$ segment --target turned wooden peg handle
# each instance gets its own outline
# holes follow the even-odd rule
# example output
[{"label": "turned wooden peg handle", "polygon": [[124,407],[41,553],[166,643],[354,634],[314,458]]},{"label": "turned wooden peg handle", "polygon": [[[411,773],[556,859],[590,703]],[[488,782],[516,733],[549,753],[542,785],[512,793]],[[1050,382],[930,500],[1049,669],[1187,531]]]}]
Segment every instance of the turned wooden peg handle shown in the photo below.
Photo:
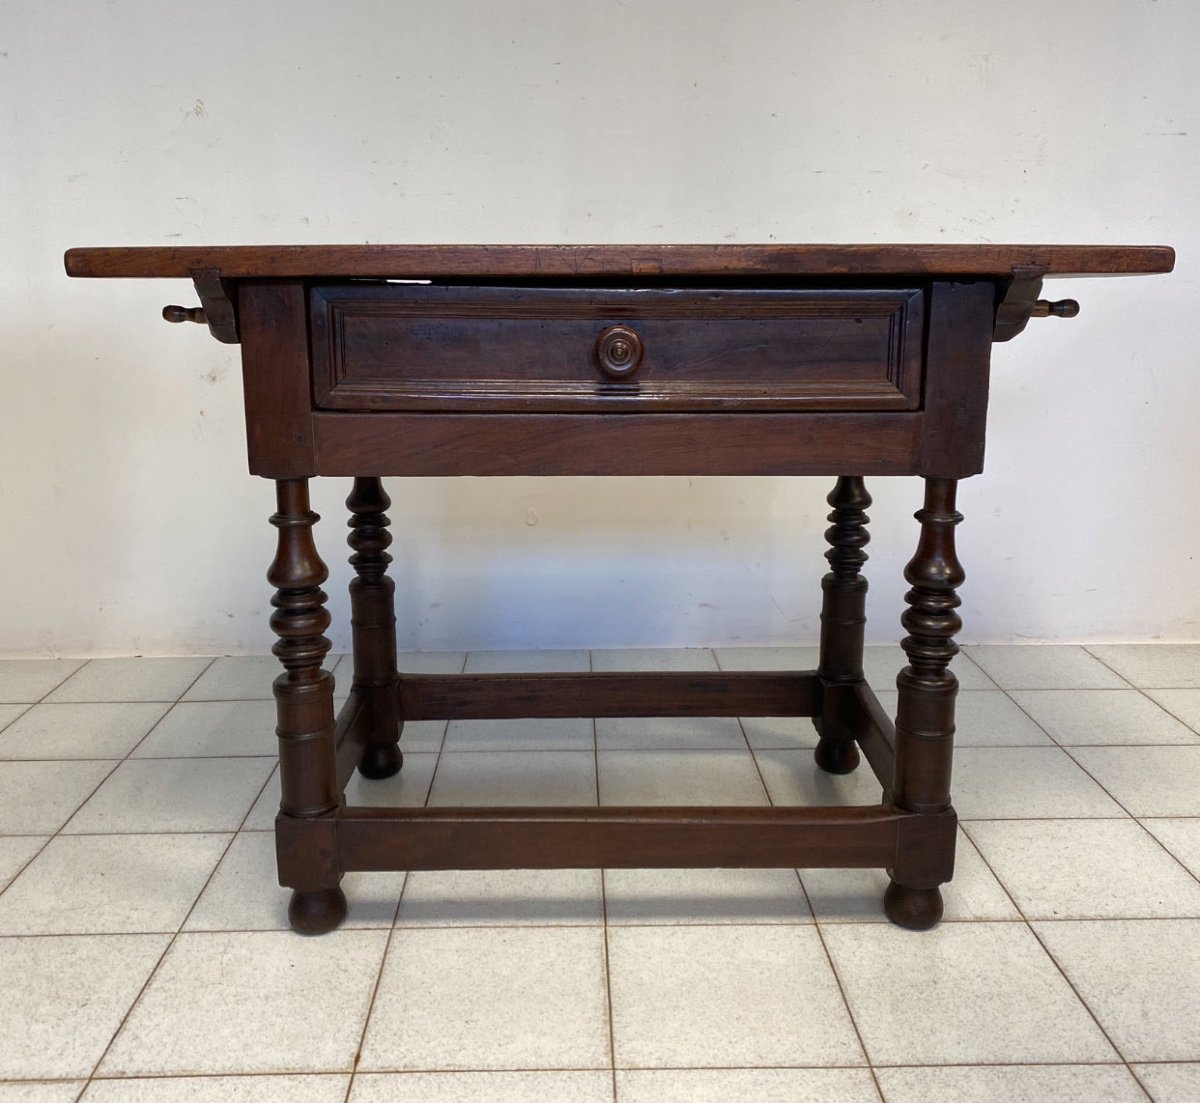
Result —
[{"label": "turned wooden peg handle", "polygon": [[1072,318],[1078,316],[1080,309],[1079,303],[1072,299],[1066,299],[1055,301],[1040,299],[1035,302],[1032,313],[1032,317],[1044,317],[1051,316],[1063,318]]},{"label": "turned wooden peg handle", "polygon": [[162,311],[162,315],[165,320],[172,323],[178,323],[189,322],[205,324],[207,320],[203,307],[185,307],[177,305],[166,305]]}]

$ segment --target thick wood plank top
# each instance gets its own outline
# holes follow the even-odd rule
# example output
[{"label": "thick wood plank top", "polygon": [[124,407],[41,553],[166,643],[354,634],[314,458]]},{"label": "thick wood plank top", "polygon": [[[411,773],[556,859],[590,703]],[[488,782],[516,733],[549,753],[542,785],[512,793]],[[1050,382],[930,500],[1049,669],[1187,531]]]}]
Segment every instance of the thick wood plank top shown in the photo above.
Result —
[{"label": "thick wood plank top", "polygon": [[433,279],[442,278],[519,279],[620,278],[634,276],[726,277],[923,276],[1029,277],[1152,274],[1172,271],[1175,251],[1167,246],[882,244],[660,245],[380,245],[316,245],[80,248],[68,250],[65,259],[67,274],[76,277],[192,278],[198,271],[228,279],[263,278],[368,278]]}]

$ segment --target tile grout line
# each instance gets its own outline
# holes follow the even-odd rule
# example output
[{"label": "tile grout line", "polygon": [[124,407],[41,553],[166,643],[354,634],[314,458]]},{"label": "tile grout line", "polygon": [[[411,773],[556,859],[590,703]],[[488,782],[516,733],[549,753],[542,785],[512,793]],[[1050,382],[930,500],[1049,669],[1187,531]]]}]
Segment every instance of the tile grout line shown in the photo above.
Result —
[{"label": "tile grout line", "polygon": [[[849,1002],[841,979],[824,938],[816,912],[799,868],[793,868],[802,896],[812,918],[812,925],[837,986],[845,1009],[853,1029],[879,1100],[883,1100],[884,1096],[880,1086],[860,1029]],[[757,758],[751,748],[751,753],[767,796],[768,806],[775,807],[774,801],[762,777]],[[737,718],[745,736],[745,731],[741,716]]]},{"label": "tile grout line", "polygon": [[[443,756],[446,752],[445,747],[448,736],[449,720],[447,719],[443,730],[441,742],[438,749],[424,799],[420,807],[431,807],[430,803],[439,769],[441,765]],[[470,657],[471,651],[463,651],[463,658],[459,667],[459,674],[465,673]]]},{"label": "tile grout line", "polygon": [[[269,772],[258,792],[250,802],[237,828],[231,835],[229,841],[210,871],[203,885],[197,893],[175,932],[170,935],[166,945],[113,1032],[87,1078],[83,1093],[88,1090],[99,1069],[112,1047],[174,946],[204,893],[208,888],[242,828],[270,782],[273,772]],[[188,688],[195,684],[195,679]]]},{"label": "tile grout line", "polygon": [[[1139,817],[1130,812],[1130,816],[1146,834],[1190,876],[1198,883],[1200,883],[1200,875],[1194,872],[1176,855],[1152,832],[1140,821],[1144,818],[1196,818],[1194,817],[1157,817],[1151,816]],[[1194,729],[1175,714],[1145,693],[1142,687],[1134,686],[1133,688],[1149,701],[1182,724],[1190,731]],[[1103,659],[1092,652],[1089,648],[1085,647],[1085,651],[1119,677],[1123,677]],[[1084,772],[1091,776],[1090,772],[1064,747],[1068,754]],[[1189,746],[1192,744],[1173,744],[1171,746]],[[1114,744],[1118,746],[1131,746],[1128,744]],[[1171,687],[1148,687],[1152,688],[1173,688]],[[1146,744],[1138,744],[1132,746],[1146,746]]]},{"label": "tile grout line", "polygon": [[[0,890],[1,897],[62,832],[80,810],[96,793],[113,774],[124,759],[107,759],[87,760],[63,760],[66,761],[112,761],[114,764],[62,822],[55,831],[49,833],[42,845],[20,867]],[[46,699],[77,674],[88,666],[92,660],[84,660],[81,664],[48,690],[38,701],[33,703],[21,715],[25,714],[37,705],[48,703]],[[211,665],[211,660],[184,690],[184,693]],[[20,761],[59,761],[57,760],[16,760]]]},{"label": "tile grout line", "polygon": [[985,866],[1009,898],[1025,926],[1088,1014],[1138,1086],[1152,1103],[1153,1099],[1134,1073],[1128,1060],[1100,1021],[1099,1017],[1083,997],[1062,966],[1043,941],[1016,899],[994,869],[984,853],[967,834],[968,839]]},{"label": "tile grout line", "polygon": [[615,1038],[610,957],[610,934],[608,917],[606,872],[602,867],[599,871],[600,876],[604,965],[604,974],[609,1053],[611,1072],[611,1084],[613,1103],[617,1103],[618,1093]]},{"label": "tile grout line", "polygon": [[367,1032],[382,981],[382,977],[397,929],[398,916],[409,881],[410,873],[406,871],[392,916],[392,921],[385,940],[378,971],[372,988],[359,1039],[346,1087],[343,1103],[349,1103],[354,1084],[358,1073]]}]

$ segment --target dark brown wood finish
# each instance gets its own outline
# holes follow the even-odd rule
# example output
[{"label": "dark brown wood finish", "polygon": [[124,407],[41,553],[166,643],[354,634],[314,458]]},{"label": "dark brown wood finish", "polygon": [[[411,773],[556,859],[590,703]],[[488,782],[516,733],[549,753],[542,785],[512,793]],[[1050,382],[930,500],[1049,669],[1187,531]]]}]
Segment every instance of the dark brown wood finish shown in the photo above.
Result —
[{"label": "dark brown wood finish", "polygon": [[[901,643],[910,662],[896,678],[899,692],[895,730],[895,764],[891,798],[898,810],[929,814],[944,814],[950,811],[950,787],[957,679],[948,665],[958,650],[953,638],[961,627],[957,589],[966,577],[955,551],[954,528],[963,518],[955,509],[956,481],[952,479],[927,479],[924,506],[915,516],[922,528],[917,550],[904,573],[911,587],[905,599],[909,606],[901,621],[908,634]],[[903,856],[897,861],[885,899],[885,909],[892,921],[916,930],[934,926],[943,913],[939,884],[909,870]],[[947,862],[952,869],[953,836]]]},{"label": "dark brown wood finish", "polygon": [[82,277],[191,278],[197,270],[214,270],[227,279],[382,278],[386,279],[495,278],[565,281],[601,278],[798,276],[834,279],[841,277],[924,275],[1011,278],[1016,270],[1033,271],[1044,277],[1165,273],[1174,267],[1174,251],[1167,246],[1017,245],[937,244],[611,245],[326,245],[77,248],[67,251],[65,262],[68,275]]},{"label": "dark brown wood finish", "polygon": [[814,754],[818,766],[830,773],[843,774],[853,771],[860,761],[853,734],[840,723],[839,695],[831,688],[862,681],[867,582],[860,572],[868,557],[865,548],[870,538],[867,528],[869,518],[865,511],[872,501],[861,476],[841,476],[826,501],[834,508],[828,516],[831,526],[824,535],[830,547],[825,556],[831,569],[822,579],[822,604],[818,677],[821,687],[821,706],[814,719],[820,738]]},{"label": "dark brown wood finish", "polygon": [[581,414],[364,414],[317,412],[313,418],[319,475],[351,476],[364,469],[411,476],[584,475],[836,475],[851,467],[867,475],[904,475],[918,472],[924,413],[690,414],[587,415]]},{"label": "dark brown wood finish", "polygon": [[781,672],[519,674],[406,675],[399,686],[403,712],[407,719],[541,718],[667,716],[813,716],[819,685],[812,671]]},{"label": "dark brown wood finish", "polygon": [[[279,819],[331,819],[341,806],[341,790],[337,781],[332,674],[321,667],[331,645],[324,633],[330,622],[321,585],[329,575],[315,548],[311,529],[320,517],[310,510],[307,479],[290,479],[277,481],[277,511],[270,520],[278,530],[278,547],[266,578],[277,591],[272,599],[271,627],[279,638],[272,650],[286,670],[274,682],[278,724],[281,796]],[[340,877],[326,863],[281,882],[294,890],[288,913],[293,928],[303,933],[322,933],[340,924],[348,906],[339,885]]]},{"label": "dark brown wood finish", "polygon": [[[241,340],[250,471],[277,481],[279,544],[270,572],[283,673],[276,681],[282,798],[276,829],[280,882],[293,889],[291,923],[306,934],[329,930],[345,916],[344,870],[532,867],[843,866],[887,869],[885,913],[902,927],[926,928],[942,915],[940,887],[953,873],[956,818],[950,800],[960,568],[954,546],[956,481],[982,470],[991,344],[1020,334],[1030,318],[1077,311],[1037,299],[1043,280],[1057,276],[1167,272],[1175,259],[1169,247],[1035,245],[401,246],[82,249],[66,255],[70,275],[193,279],[204,307],[169,309],[173,320],[205,320],[221,340]],[[839,478],[832,494],[818,671],[398,676],[384,476],[519,475],[830,475]],[[342,792],[356,767],[375,778],[398,769],[401,720],[580,716],[812,716],[821,734],[816,763],[837,772],[853,768],[861,752],[881,785],[881,804],[855,808],[346,808]],[[863,477],[916,474],[927,480],[917,551],[907,568],[906,654],[894,726],[862,675],[868,496]],[[349,499],[355,684],[335,723],[322,563],[315,549],[307,479],[315,474],[355,477]]]},{"label": "dark brown wood finish", "polygon": [[302,284],[291,282],[250,282],[242,284],[238,292],[242,346],[243,383],[250,473],[269,478],[291,478],[316,475],[315,440],[310,383],[306,301]]},{"label": "dark brown wood finish", "polygon": [[399,709],[394,582],[386,573],[392,558],[386,549],[392,544],[387,513],[391,503],[379,477],[358,477],[345,504],[350,511],[348,544],[354,550],[349,560],[357,576],[350,583],[353,643],[354,687],[362,696],[369,714],[368,723],[372,736],[365,748],[358,768],[365,778],[383,779],[400,771],[403,759],[398,744],[404,722]]},{"label": "dark brown wood finish", "polygon": [[[924,295],[915,289],[807,290],[776,291],[718,288],[702,290],[530,288],[362,283],[319,286],[310,291],[315,404],[322,409],[361,411],[474,411],[649,412],[723,410],[850,410],[915,409],[920,403]],[[618,327],[625,361],[618,367],[600,350]]]}]

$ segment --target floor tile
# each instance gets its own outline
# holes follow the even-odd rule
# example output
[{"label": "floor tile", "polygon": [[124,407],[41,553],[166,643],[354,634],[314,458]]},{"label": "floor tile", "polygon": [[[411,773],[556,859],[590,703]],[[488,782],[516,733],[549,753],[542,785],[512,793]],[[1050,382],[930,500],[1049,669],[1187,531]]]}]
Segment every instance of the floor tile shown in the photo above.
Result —
[{"label": "floor tile", "polygon": [[1200,816],[1200,746],[1149,747],[1083,747],[1071,749],[1072,756],[1134,816]]},{"label": "floor tile", "polygon": [[185,759],[127,760],[120,765],[63,829],[66,833],[229,832],[237,830],[270,773],[273,760],[265,758]]},{"label": "floor tile", "polygon": [[[881,901],[890,880],[883,869],[803,869],[800,876],[818,922],[887,922]],[[954,879],[942,887],[945,921],[976,920],[1018,920],[1020,916],[1006,892],[960,829],[956,847]]]},{"label": "floor tile", "polygon": [[596,746],[599,751],[648,750],[726,749],[744,751],[747,744],[746,738],[736,717],[624,717],[620,718],[597,718],[595,722]]},{"label": "floor tile", "polygon": [[405,756],[412,752],[428,752],[437,753],[442,749],[448,725],[446,720],[410,721],[405,722],[401,736],[400,745]]},{"label": "floor tile", "polygon": [[386,961],[362,1050],[361,1066],[365,1071],[410,1070],[561,1069],[606,1067],[610,1059],[606,1009],[603,931],[590,927],[409,929],[395,935]]},{"label": "floor tile", "polygon": [[290,932],[186,933],[179,935],[107,1053],[100,1070],[103,1075],[341,1071],[351,1070],[387,936],[383,931],[338,931],[320,938],[302,938]]},{"label": "floor tile", "polygon": [[793,869],[614,869],[605,872],[605,893],[608,922],[612,924],[659,925],[670,924],[742,924],[811,922],[812,915]]},{"label": "floor tile", "polygon": [[[1008,694],[997,690],[967,690],[959,693],[956,702],[956,729],[953,740],[956,747],[1034,746],[1054,746],[1053,741],[1014,701]],[[890,717],[895,717],[898,693],[878,694],[881,705]]]},{"label": "floor tile", "polygon": [[1163,846],[1195,876],[1200,878],[1200,819],[1192,818],[1166,819],[1148,818],[1141,821],[1143,826],[1161,842]]},{"label": "floor tile", "polygon": [[614,1041],[617,1066],[647,1068],[777,1065],[852,1065],[866,1063],[815,927],[810,925],[760,926],[613,927],[608,931]]},{"label": "floor tile", "polygon": [[1135,816],[1200,816],[1200,747],[1073,747],[1069,755]]},{"label": "floor tile", "polygon": [[409,874],[397,919],[397,926],[486,926],[602,924],[603,904],[599,870],[549,870],[420,871]]},{"label": "floor tile", "polygon": [[949,923],[918,934],[887,924],[842,924],[823,927],[824,938],[873,1064],[947,1064],[1097,1062],[1112,1061],[1116,1056],[1087,1011],[1024,923]]},{"label": "floor tile", "polygon": [[[402,769],[398,774],[386,779],[368,779],[355,771],[348,782],[345,791],[346,805],[380,807],[392,805],[409,807],[425,805],[439,757],[435,754],[405,751]],[[270,818],[267,826],[271,826],[279,804],[277,779],[272,782],[274,796],[270,806]]]},{"label": "floor tile", "polygon": [[50,834],[56,832],[88,798],[118,763],[111,761],[85,761],[50,762],[0,762],[0,793],[4,793],[4,800],[0,802],[0,834]]},{"label": "floor tile", "polygon": [[[907,656],[898,644],[883,646],[877,645],[864,648],[864,672],[868,682],[876,691],[895,691],[897,674],[908,664]],[[951,669],[958,680],[961,690],[996,690],[996,685],[970,657],[965,648],[952,660]]]},{"label": "floor tile", "polygon": [[1095,918],[1200,917],[1200,884],[1133,820],[1011,820],[1007,821],[973,821],[967,825],[967,832],[1028,919]]},{"label": "floor tile", "polygon": [[597,755],[601,805],[766,805],[768,801],[750,751],[710,750],[602,752]]},{"label": "floor tile", "polygon": [[0,1007],[0,1077],[14,1079],[88,1076],[167,945],[170,936],[153,934],[44,938],[0,938],[0,991],[5,992]]},{"label": "floor tile", "polygon": [[593,721],[589,718],[571,718],[567,719],[503,719],[450,721],[446,733],[444,750],[451,752],[492,751],[581,750],[591,753],[594,747]]},{"label": "floor tile", "polygon": [[611,1103],[613,1097],[611,1072],[607,1070],[587,1071],[549,1071],[363,1073],[356,1076],[348,1103],[510,1103]]},{"label": "floor tile", "polygon": [[1143,694],[1135,690],[1046,690],[1042,691],[1014,691],[1013,698],[1051,736],[1062,745],[1142,744],[1200,744],[1200,737]]},{"label": "floor tile", "polygon": [[592,669],[596,671],[643,671],[647,672],[664,671],[716,671],[718,667],[712,651],[707,648],[629,648],[625,649],[595,650],[591,652]]},{"label": "floor tile", "polygon": [[213,1076],[180,1078],[160,1077],[92,1081],[80,1103],[281,1103],[344,1103],[349,1075],[328,1074],[301,1076]]},{"label": "floor tile", "polygon": [[1081,647],[1057,645],[978,645],[964,648],[964,653],[1003,689],[1088,689],[1129,688],[1129,684]]},{"label": "floor tile", "polygon": [[596,804],[595,759],[593,752],[557,751],[443,754],[439,761],[428,803],[432,806],[472,805],[479,806],[517,805],[592,805]]},{"label": "floor tile", "polygon": [[132,750],[165,714],[170,705],[163,703],[70,703],[35,705],[0,734],[0,759],[48,760],[63,759],[101,759],[122,758]]},{"label": "floor tile", "polygon": [[[6,704],[0,703],[0,733],[10,724],[32,707],[30,704]],[[0,747],[3,747],[3,737],[0,735]]]},{"label": "floor tile", "polygon": [[[255,700],[273,701],[273,682],[284,670],[275,655],[254,655],[217,657],[181,698],[186,701]],[[335,661],[333,656],[326,656],[325,669],[332,669]]]},{"label": "floor tile", "polygon": [[1001,747],[997,748],[963,748],[955,752],[951,799],[962,819],[1098,818],[1122,817],[1125,813],[1064,751],[1053,747]]},{"label": "floor tile", "polygon": [[275,732],[276,710],[274,701],[197,701],[177,703],[133,753],[134,758],[159,757],[240,757],[247,756],[270,757],[277,754],[278,742]]},{"label": "floor tile", "polygon": [[794,647],[750,647],[716,648],[714,653],[720,668],[727,671],[811,671],[816,669],[819,659],[819,649],[814,645]]},{"label": "floor tile", "polygon": [[1127,1061],[1192,1060],[1200,1053],[1200,919],[1153,919],[1034,923],[1033,927]]},{"label": "floor tile", "polygon": [[1189,688],[1167,689],[1148,688],[1142,691],[1150,698],[1175,717],[1194,731],[1200,732],[1200,689]]},{"label": "floor tile", "polygon": [[[188,918],[184,930],[289,930],[287,910],[292,891],[278,884],[274,833],[270,832],[242,832],[236,837]],[[341,884],[349,902],[349,914],[343,925],[346,929],[391,927],[404,881],[404,873],[353,873],[345,875]]]},{"label": "floor tile", "polygon": [[955,1101],[974,1103],[1135,1103],[1146,1103],[1146,1096],[1124,1065],[1070,1065],[1014,1066],[997,1065],[988,1067],[918,1068],[878,1068],[876,1073],[887,1103],[937,1103]]},{"label": "floor tile", "polygon": [[1141,687],[1169,688],[1188,687],[1200,687],[1200,644],[1136,644],[1132,645],[1089,645],[1088,650],[1132,684]]},{"label": "floor tile", "polygon": [[1167,1064],[1136,1064],[1132,1069],[1149,1091],[1155,1103],[1193,1103],[1200,1098],[1200,1062]]},{"label": "floor tile", "polygon": [[818,737],[810,717],[742,717],[741,724],[745,738],[750,747],[757,749],[807,749],[811,751],[817,745]]},{"label": "floor tile", "polygon": [[867,1069],[748,1069],[698,1069],[622,1070],[617,1072],[617,1100],[621,1103],[878,1103],[879,1096]]},{"label": "floor tile", "polygon": [[865,762],[851,774],[833,776],[816,766],[811,750],[755,750],[755,757],[773,804],[781,806],[810,805],[820,806],[837,805],[866,805],[879,804],[882,797],[882,788]]},{"label": "floor tile", "polygon": [[0,703],[33,703],[39,701],[81,667],[84,661],[80,659],[0,659]]},{"label": "floor tile", "polygon": [[31,835],[27,836],[0,836],[0,892],[48,841],[48,836]]},{"label": "floor tile", "polygon": [[175,701],[202,674],[213,660],[203,658],[120,658],[91,660],[49,695],[46,700],[53,702],[68,702]]},{"label": "floor tile", "polygon": [[83,934],[171,932],[178,930],[228,844],[229,835],[140,835],[56,836],[0,898],[0,934]]},{"label": "floor tile", "polygon": [[589,670],[589,652],[581,650],[536,650],[532,651],[476,651],[468,654],[465,669],[465,673],[498,673],[521,672],[535,673],[552,672],[583,672]]},{"label": "floor tile", "polygon": [[0,1083],[0,1103],[75,1103],[86,1084],[86,1080],[64,1080],[62,1081],[32,1081]]},{"label": "floor tile", "polygon": [[418,674],[439,673],[462,673],[467,657],[467,652],[403,652],[398,655],[397,666],[401,672]]}]

